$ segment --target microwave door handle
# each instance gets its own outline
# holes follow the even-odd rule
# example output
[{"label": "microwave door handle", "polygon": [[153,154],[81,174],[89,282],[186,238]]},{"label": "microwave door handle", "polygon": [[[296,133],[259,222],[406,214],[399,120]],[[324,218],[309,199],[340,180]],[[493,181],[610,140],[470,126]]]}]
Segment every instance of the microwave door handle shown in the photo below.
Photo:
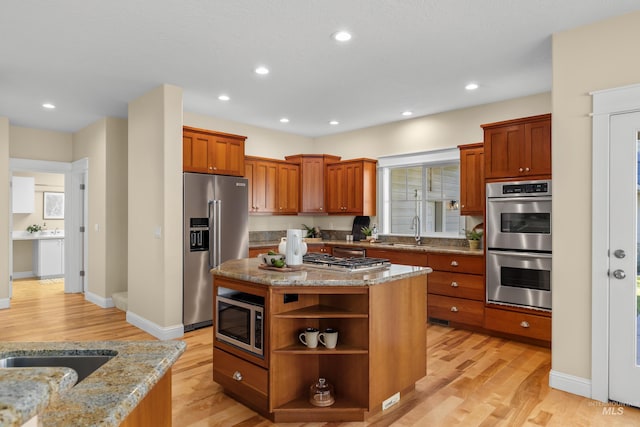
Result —
[{"label": "microwave door handle", "polygon": [[508,256],[524,258],[546,258],[551,259],[553,254],[549,253],[538,253],[526,252],[504,251],[498,251],[490,250],[488,251],[490,254],[497,255]]},{"label": "microwave door handle", "polygon": [[489,202],[539,202],[552,201],[552,197],[504,197],[506,198],[497,197],[495,198],[493,197],[488,199]]}]

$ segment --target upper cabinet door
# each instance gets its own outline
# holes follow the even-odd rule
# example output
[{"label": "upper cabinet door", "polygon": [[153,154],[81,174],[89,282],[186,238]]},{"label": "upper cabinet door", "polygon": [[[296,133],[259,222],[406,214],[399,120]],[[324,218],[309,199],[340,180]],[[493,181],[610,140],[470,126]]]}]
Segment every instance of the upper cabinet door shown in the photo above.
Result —
[{"label": "upper cabinet door", "polygon": [[472,215],[483,216],[485,208],[484,159],[484,150],[483,143],[478,143],[459,146],[460,152],[460,215]]},{"label": "upper cabinet door", "polygon": [[208,136],[200,133],[185,131],[183,135],[183,170],[187,172],[208,173],[208,150],[209,140]]},{"label": "upper cabinet door", "polygon": [[335,214],[359,215],[376,216],[376,169],[377,161],[370,159],[358,159],[329,164],[326,170],[326,202],[328,213]]}]

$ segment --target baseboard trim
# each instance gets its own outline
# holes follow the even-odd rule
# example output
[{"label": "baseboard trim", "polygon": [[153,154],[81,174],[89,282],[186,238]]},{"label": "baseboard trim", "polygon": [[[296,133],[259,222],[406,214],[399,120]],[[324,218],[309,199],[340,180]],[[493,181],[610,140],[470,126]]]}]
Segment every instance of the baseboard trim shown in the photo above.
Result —
[{"label": "baseboard trim", "polygon": [[0,309],[6,309],[10,308],[10,298],[4,298],[0,299]]},{"label": "baseboard trim", "polygon": [[152,335],[161,340],[168,340],[180,338],[184,335],[184,326],[181,324],[168,327],[162,327],[136,314],[129,310],[127,310],[126,317],[127,322]]},{"label": "baseboard trim", "polygon": [[31,278],[35,278],[33,271],[25,271],[23,272],[14,272],[12,273],[12,277],[14,280],[17,279]]},{"label": "baseboard trim", "polygon": [[85,292],[85,298],[86,300],[99,306],[102,308],[111,308],[115,306],[113,302],[112,298],[105,298],[94,293],[90,292],[86,291],[88,292]]},{"label": "baseboard trim", "polygon": [[549,376],[549,387],[584,397],[591,398],[591,380],[551,370]]}]

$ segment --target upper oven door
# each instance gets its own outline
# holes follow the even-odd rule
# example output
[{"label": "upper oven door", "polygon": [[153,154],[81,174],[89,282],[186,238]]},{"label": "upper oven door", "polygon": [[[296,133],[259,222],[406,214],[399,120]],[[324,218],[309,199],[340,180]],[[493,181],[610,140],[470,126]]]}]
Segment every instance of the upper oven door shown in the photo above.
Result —
[{"label": "upper oven door", "polygon": [[504,197],[487,199],[487,206],[486,243],[488,248],[493,248],[548,252],[552,251],[551,218],[552,203],[550,195],[540,197]]}]

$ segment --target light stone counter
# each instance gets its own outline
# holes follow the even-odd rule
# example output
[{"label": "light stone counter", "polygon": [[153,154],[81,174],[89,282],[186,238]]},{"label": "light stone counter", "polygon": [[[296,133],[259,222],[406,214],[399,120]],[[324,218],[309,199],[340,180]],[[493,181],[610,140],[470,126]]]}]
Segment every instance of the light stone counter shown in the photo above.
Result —
[{"label": "light stone counter", "polygon": [[393,264],[389,267],[380,269],[357,272],[349,272],[316,267],[304,264],[294,271],[280,271],[259,269],[261,262],[258,258],[248,258],[228,261],[211,270],[213,275],[272,286],[371,286],[413,276],[425,275],[431,272],[432,268]]},{"label": "light stone counter", "polygon": [[[310,244],[323,244],[348,248],[365,248],[390,250],[404,252],[442,253],[468,255],[483,256],[484,252],[483,249],[471,249],[465,246],[445,246],[425,244],[421,245],[387,242],[376,242],[372,243],[364,241],[351,242],[347,242],[343,240],[324,240],[320,242],[307,243]],[[277,247],[280,242],[260,242],[251,244],[250,245],[251,248],[264,248]]]},{"label": "light stone counter", "polygon": [[67,355],[89,352],[96,354],[118,354],[74,387],[77,377],[75,371],[67,368],[0,368],[0,426],[19,426],[38,414],[39,425],[54,427],[118,426],[168,371],[186,349],[186,344],[181,341],[97,341],[89,342],[0,342],[0,357],[28,355]]}]

